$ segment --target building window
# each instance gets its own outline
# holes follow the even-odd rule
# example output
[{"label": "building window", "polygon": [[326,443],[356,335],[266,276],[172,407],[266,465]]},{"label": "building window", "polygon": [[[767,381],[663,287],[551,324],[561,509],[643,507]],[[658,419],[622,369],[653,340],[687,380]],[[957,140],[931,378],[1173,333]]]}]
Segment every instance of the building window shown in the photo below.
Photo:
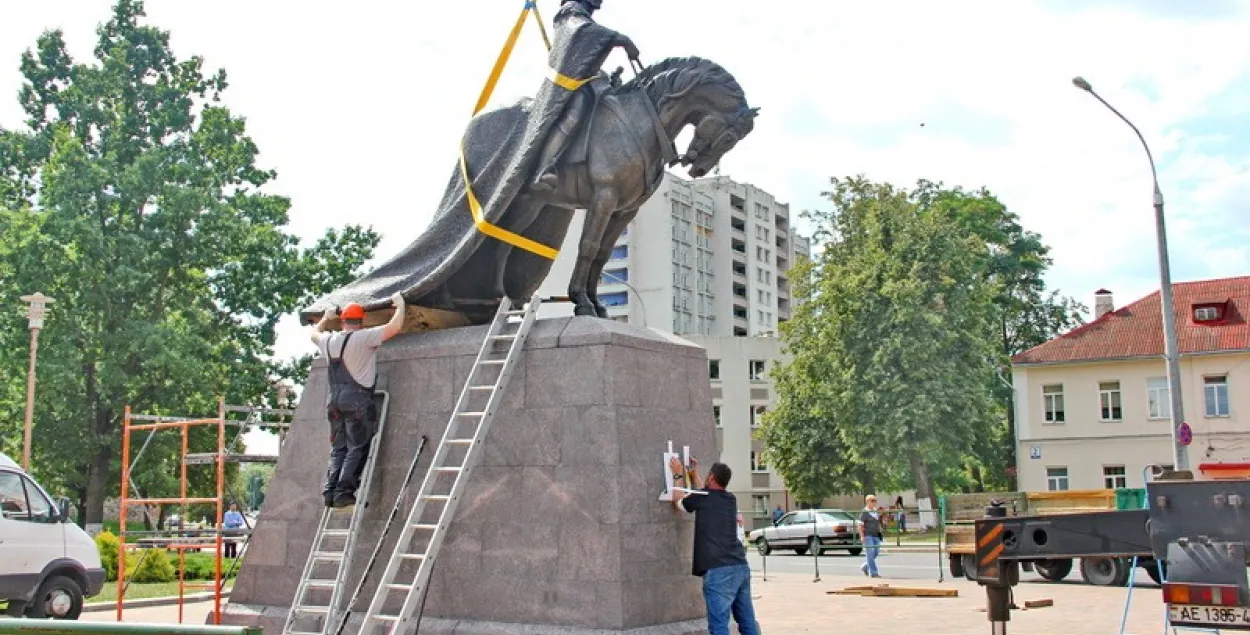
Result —
[{"label": "building window", "polygon": [[628,270],[623,268],[603,272],[601,276],[601,284],[611,284],[628,282]]},{"label": "building window", "polygon": [[611,259],[623,259],[628,257],[628,245],[620,245],[614,247],[611,253]]},{"label": "building window", "polygon": [[1104,466],[1103,470],[1104,482],[1105,489],[1120,489],[1127,488],[1126,469],[1124,466]]},{"label": "building window", "polygon": [[1226,417],[1230,415],[1229,397],[1227,375],[1204,377],[1205,413],[1207,417]]},{"label": "building window", "polygon": [[766,405],[755,405],[750,407],[749,419],[751,428],[758,428],[762,423],[764,414],[767,410]]},{"label": "building window", "polygon": [[1066,467],[1047,467],[1047,487],[1048,491],[1065,491],[1069,490],[1068,470]]},{"label": "building window", "polygon": [[712,380],[721,380],[720,371],[720,360],[716,359],[711,359],[709,362],[709,378]]},{"label": "building window", "polygon": [[750,360],[749,365],[749,380],[758,382],[766,380],[765,372],[766,368],[766,362],[763,360]]},{"label": "building window", "polygon": [[1100,406],[1100,419],[1103,421],[1120,421],[1122,418],[1120,383],[1117,381],[1113,382],[1099,382]]},{"label": "building window", "polygon": [[1167,377],[1154,377],[1147,380],[1148,398],[1148,419],[1167,419],[1170,415],[1170,389]]},{"label": "building window", "polygon": [[753,505],[753,509],[756,515],[763,516],[767,515],[769,507],[769,496],[766,494],[753,494],[752,497]]},{"label": "building window", "polygon": [[750,454],[751,471],[757,473],[767,472],[767,467],[763,459],[762,452],[757,452],[753,450]]},{"label": "building window", "polygon": [[1043,385],[1044,420],[1048,423],[1063,423],[1065,419],[1063,385]]},{"label": "building window", "polygon": [[617,292],[613,293],[601,294],[599,297],[600,302],[605,306],[624,306],[628,305],[628,296],[627,292]]},{"label": "building window", "polygon": [[722,427],[721,412],[721,405],[713,405],[713,414],[716,427]]}]

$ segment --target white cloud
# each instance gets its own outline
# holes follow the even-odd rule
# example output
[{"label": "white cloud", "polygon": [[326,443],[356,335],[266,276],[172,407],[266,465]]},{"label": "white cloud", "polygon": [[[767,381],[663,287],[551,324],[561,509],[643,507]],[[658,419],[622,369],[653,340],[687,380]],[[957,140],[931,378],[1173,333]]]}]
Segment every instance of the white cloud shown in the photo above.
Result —
[{"label": "white cloud", "polygon": [[[633,37],[646,61],[690,53],[713,59],[733,72],[761,112],[754,134],[725,160],[722,172],[769,190],[798,210],[818,205],[829,176],[860,173],[903,185],[924,178],[994,191],[1055,249],[1054,285],[1090,304],[1093,289],[1110,286],[1121,303],[1157,288],[1149,174],[1138,140],[1109,111],[1069,83],[1079,73],[1141,128],[1161,164],[1176,279],[1245,273],[1250,247],[1215,242],[1250,224],[1244,201],[1250,182],[1250,155],[1211,155],[1210,132],[1189,133],[1185,122],[1219,108],[1247,108],[1246,94],[1219,97],[1250,74],[1250,50],[1243,44],[1250,18],[1169,20],[1123,7],[1060,13],[1041,2],[793,2],[768,4],[745,0],[606,0],[600,21]],[[292,229],[307,239],[346,222],[370,223],[386,235],[379,255],[388,256],[420,234],[441,197],[468,114],[522,2],[516,1],[358,3],[353,6],[298,2],[148,0],[148,20],[170,31],[178,55],[202,54],[210,68],[225,67],[232,82],[225,101],[246,118],[266,164],[280,173],[274,189],[293,196]],[[16,125],[17,56],[47,27],[65,27],[74,54],[89,56],[96,24],[109,16],[110,0],[47,0],[8,8],[0,32],[0,124]],[[495,94],[495,104],[533,93],[541,80],[545,57],[536,28],[529,22]],[[291,319],[279,345],[283,356],[308,350]],[[1215,215],[1235,226],[1214,234],[1205,220]],[[548,25],[556,3],[539,1]],[[608,67],[627,64],[618,51]]]}]

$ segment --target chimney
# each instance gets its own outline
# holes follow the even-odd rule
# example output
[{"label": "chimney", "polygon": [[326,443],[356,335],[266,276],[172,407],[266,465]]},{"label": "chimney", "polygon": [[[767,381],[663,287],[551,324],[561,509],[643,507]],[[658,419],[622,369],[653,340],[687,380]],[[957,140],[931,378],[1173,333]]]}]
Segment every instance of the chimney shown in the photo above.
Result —
[{"label": "chimney", "polygon": [[1094,315],[1095,320],[1102,318],[1105,315],[1115,310],[1112,292],[1105,289],[1100,289],[1095,292]]}]

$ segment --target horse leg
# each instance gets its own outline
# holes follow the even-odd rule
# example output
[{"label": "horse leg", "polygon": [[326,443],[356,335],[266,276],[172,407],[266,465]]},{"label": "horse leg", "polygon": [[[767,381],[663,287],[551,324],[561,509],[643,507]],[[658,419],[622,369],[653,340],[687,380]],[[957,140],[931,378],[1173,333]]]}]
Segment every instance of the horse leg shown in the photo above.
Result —
[{"label": "horse leg", "polygon": [[599,254],[605,232],[614,213],[618,197],[616,191],[610,187],[604,187],[595,191],[590,202],[586,207],[584,224],[579,243],[578,257],[571,277],[568,290],[569,298],[575,305],[575,316],[598,316],[596,308],[587,291],[594,288],[590,276],[592,264]]},{"label": "horse leg", "polygon": [[[541,201],[536,201],[530,195],[522,195],[517,197],[513,204],[505,214],[507,221],[499,226],[519,235],[535,221],[544,205]],[[506,296],[505,277],[507,262],[515,247],[502,241],[496,241],[494,259],[494,267],[492,273],[492,293],[494,297],[502,298]],[[512,300],[522,300],[517,297]]]},{"label": "horse leg", "polygon": [[637,208],[615,213],[609,221],[597,254],[592,262],[588,280],[588,294],[599,318],[608,318],[607,308],[598,299],[598,285],[601,279],[604,266],[610,259],[616,240],[627,225],[631,222],[638,212]]}]

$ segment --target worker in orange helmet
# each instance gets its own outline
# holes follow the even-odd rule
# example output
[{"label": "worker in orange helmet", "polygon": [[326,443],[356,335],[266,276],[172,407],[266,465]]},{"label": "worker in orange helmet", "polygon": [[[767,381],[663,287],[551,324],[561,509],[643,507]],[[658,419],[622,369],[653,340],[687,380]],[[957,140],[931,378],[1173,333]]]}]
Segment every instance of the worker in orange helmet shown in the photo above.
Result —
[{"label": "worker in orange helmet", "polygon": [[[351,302],[339,312],[331,308],[315,326],[311,336],[313,342],[328,361],[328,379],[330,395],[327,411],[330,428],[331,457],[323,492],[326,507],[345,508],[356,504],[355,494],[368,458],[369,447],[377,426],[377,412],[374,400],[377,348],[400,332],[405,314],[405,301],[399,292],[391,297],[396,311],[386,324],[363,329],[365,311],[359,303]],[[341,320],[341,332],[325,332],[329,322],[336,317]]]}]

